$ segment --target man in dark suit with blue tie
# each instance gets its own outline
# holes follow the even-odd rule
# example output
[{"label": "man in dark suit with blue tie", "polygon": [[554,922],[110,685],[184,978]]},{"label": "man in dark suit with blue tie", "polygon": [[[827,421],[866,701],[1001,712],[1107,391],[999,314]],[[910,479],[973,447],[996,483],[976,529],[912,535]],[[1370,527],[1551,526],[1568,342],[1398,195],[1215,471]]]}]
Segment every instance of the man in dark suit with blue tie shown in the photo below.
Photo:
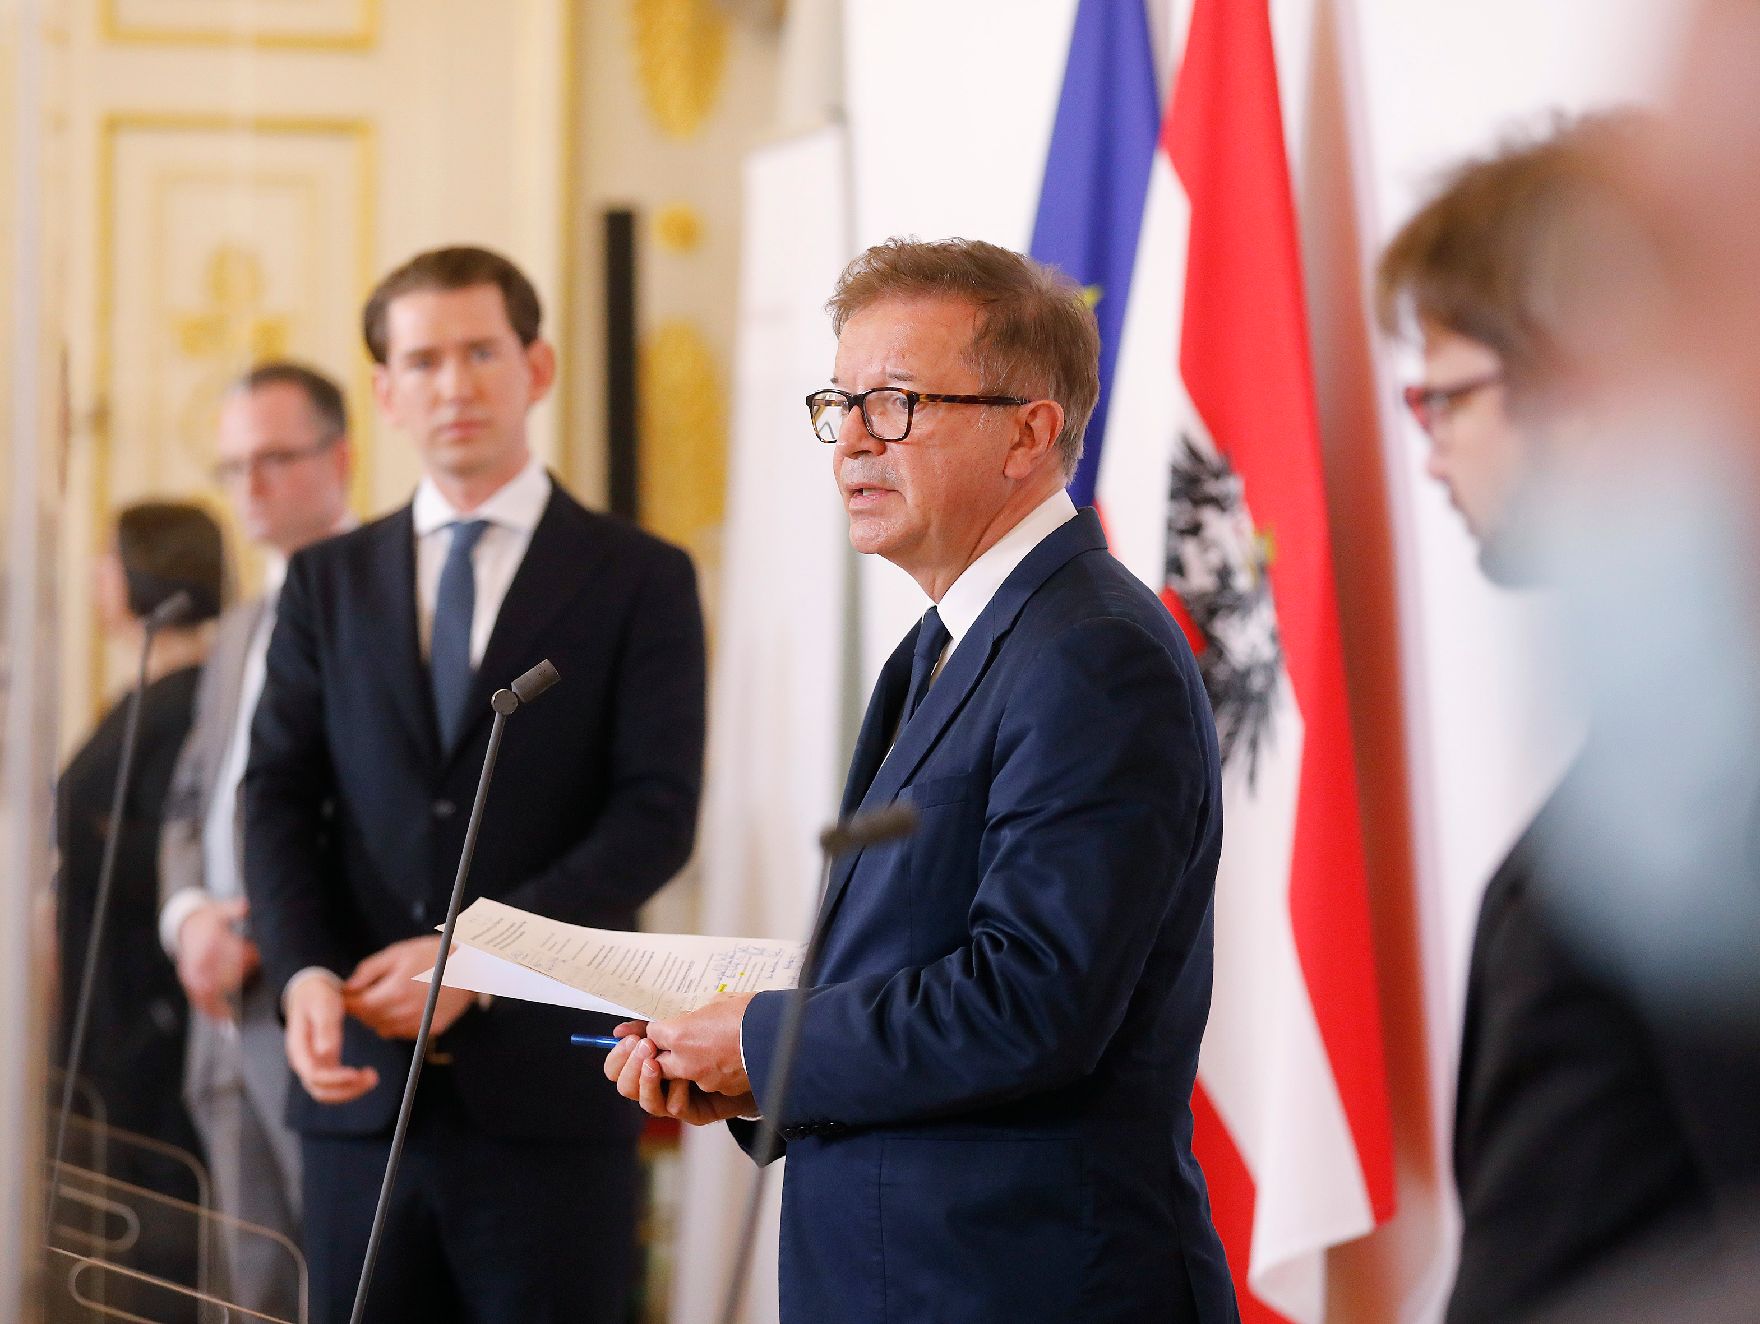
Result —
[{"label": "man in dark suit with blue tie", "polygon": [[[563,681],[538,718],[509,725],[482,825],[468,891],[578,924],[629,929],[639,906],[684,863],[691,849],[700,784],[704,713],[704,643],[693,570],[682,551],[577,504],[530,454],[525,418],[552,383],[556,356],[539,334],[539,298],[519,270],[497,254],[465,247],[421,254],[380,282],[362,318],[381,412],[418,445],[424,475],[410,505],[289,560],[245,777],[245,871],[254,935],[286,1018],[292,1124],[302,1137],[314,1320],[347,1320],[427,987],[411,978],[431,967],[490,725],[490,693],[546,657]],[[366,1316],[372,1320],[621,1321],[633,1258],[639,1123],[569,1038],[581,1014],[443,990]]]},{"label": "man in dark suit with blue tie", "polygon": [[933,605],[881,671],[852,761],[842,812],[908,803],[919,817],[915,835],[840,860],[821,909],[822,959],[806,995],[797,1066],[785,1099],[767,1095],[787,993],[732,996],[672,1021],[627,1026],[606,1067],[628,1098],[695,1123],[768,1113],[787,1142],[780,1272],[784,1321],[1234,1321],[1235,1301],[1191,1143],[1190,1097],[1211,993],[1211,898],[1222,830],[1216,738],[1199,672],[1183,637],[1157,598],[1110,556],[1095,512],[1075,510],[1065,491],[1098,390],[1098,333],[1079,290],[1029,259],[983,242],[880,244],[851,263],[829,305],[839,337],[834,386],[808,398],[816,434],[830,445],[856,549],[882,555],[911,574]]}]

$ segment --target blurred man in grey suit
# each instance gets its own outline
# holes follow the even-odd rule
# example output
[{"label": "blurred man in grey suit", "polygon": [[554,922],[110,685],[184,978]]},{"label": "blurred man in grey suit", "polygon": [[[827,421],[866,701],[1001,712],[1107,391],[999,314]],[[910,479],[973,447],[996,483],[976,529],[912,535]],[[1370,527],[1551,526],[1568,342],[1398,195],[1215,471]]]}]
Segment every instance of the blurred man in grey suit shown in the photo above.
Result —
[{"label": "blurred man in grey suit", "polygon": [[[232,386],[222,403],[216,472],[247,536],[268,554],[266,592],[224,614],[197,694],[195,719],[168,797],[162,841],[160,936],[192,1006],[185,1085],[188,1107],[206,1146],[219,1207],[225,1213],[298,1241],[300,1198],[299,1146],[283,1119],[289,1075],[274,995],[260,979],[242,884],[238,791],[285,559],[300,548],[353,525],[345,502],[350,459],[343,395],[329,378],[296,363],[274,362],[260,365]],[[249,1234],[228,1238],[222,1295],[250,1309],[285,1319],[298,1318],[298,1279],[293,1256],[268,1238]]]}]

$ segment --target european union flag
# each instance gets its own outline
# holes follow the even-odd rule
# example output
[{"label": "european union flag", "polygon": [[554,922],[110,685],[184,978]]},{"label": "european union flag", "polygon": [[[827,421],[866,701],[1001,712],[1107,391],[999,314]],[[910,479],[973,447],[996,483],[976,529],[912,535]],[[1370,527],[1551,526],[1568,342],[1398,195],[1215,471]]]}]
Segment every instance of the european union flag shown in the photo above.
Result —
[{"label": "european union flag", "polygon": [[1030,249],[1035,258],[1060,268],[1088,290],[1101,331],[1100,397],[1087,431],[1086,450],[1068,490],[1078,507],[1092,504],[1105,431],[1108,403],[1154,155],[1158,145],[1161,111],[1145,4],[1140,0],[1079,0]]}]

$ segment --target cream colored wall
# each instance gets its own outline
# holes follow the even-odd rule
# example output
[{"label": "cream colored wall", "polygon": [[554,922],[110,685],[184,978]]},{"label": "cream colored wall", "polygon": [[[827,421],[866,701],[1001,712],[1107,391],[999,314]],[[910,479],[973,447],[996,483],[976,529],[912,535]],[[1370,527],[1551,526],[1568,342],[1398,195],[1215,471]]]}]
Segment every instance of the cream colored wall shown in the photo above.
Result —
[{"label": "cream colored wall", "polygon": [[[729,7],[718,0],[591,0],[578,8],[575,35],[573,197],[567,238],[572,259],[568,298],[573,315],[567,398],[572,476],[588,501],[604,501],[606,470],[603,212],[610,207],[631,207],[638,213],[638,333],[641,358],[641,518],[644,525],[689,549],[696,561],[714,642],[738,277],[740,185],[745,154],[774,131],[780,37],[768,4]],[[689,929],[696,923],[694,866],[656,900],[644,917],[652,929]]]},{"label": "cream colored wall", "polygon": [[[71,76],[67,162],[72,195],[70,365],[74,426],[66,528],[64,741],[77,740],[126,667],[94,637],[88,566],[116,505],[148,495],[218,496],[207,478],[215,391],[254,355],[284,351],[323,366],[346,383],[357,424],[356,508],[366,516],[405,500],[417,473],[412,454],[372,418],[368,366],[358,335],[358,305],[377,275],[420,248],[451,242],[485,243],[520,261],[555,306],[562,278],[569,0],[318,0],[290,8],[238,0],[225,7],[177,0],[69,0]],[[236,25],[290,15],[331,28],[289,44],[239,30],[183,30],[191,16],[219,11]],[[556,454],[556,408],[545,405],[534,418],[537,448]],[[233,253],[226,298],[215,296],[216,253]],[[247,589],[257,582],[259,559],[235,540]]]},{"label": "cream colored wall", "polygon": [[[572,365],[577,387],[572,424],[584,443],[580,478],[591,494],[604,491],[603,210],[631,206],[639,213],[639,328],[648,382],[675,384],[662,418],[652,391],[644,390],[643,468],[652,477],[644,495],[643,521],[712,560],[719,523],[726,440],[725,393],[733,347],[737,287],[741,173],[744,154],[771,132],[778,39],[771,23],[728,17],[717,0],[602,0],[582,6],[577,32],[576,197],[570,235],[578,255],[572,287],[579,312]],[[678,386],[686,363],[703,371],[697,385]]]}]

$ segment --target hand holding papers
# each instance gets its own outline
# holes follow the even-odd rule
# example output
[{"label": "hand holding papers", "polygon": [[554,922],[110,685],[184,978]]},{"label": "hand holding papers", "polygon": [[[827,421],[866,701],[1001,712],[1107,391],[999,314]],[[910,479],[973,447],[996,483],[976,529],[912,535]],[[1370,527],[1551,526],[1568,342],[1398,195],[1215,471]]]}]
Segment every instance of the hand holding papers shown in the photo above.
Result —
[{"label": "hand holding papers", "polygon": [[446,968],[444,985],[489,994],[603,1012],[640,1020],[664,1020],[698,1009],[718,994],[793,988],[798,981],[804,953],[804,944],[758,939],[636,933],[588,928],[551,920],[484,897],[460,913],[454,933],[457,948]]}]

